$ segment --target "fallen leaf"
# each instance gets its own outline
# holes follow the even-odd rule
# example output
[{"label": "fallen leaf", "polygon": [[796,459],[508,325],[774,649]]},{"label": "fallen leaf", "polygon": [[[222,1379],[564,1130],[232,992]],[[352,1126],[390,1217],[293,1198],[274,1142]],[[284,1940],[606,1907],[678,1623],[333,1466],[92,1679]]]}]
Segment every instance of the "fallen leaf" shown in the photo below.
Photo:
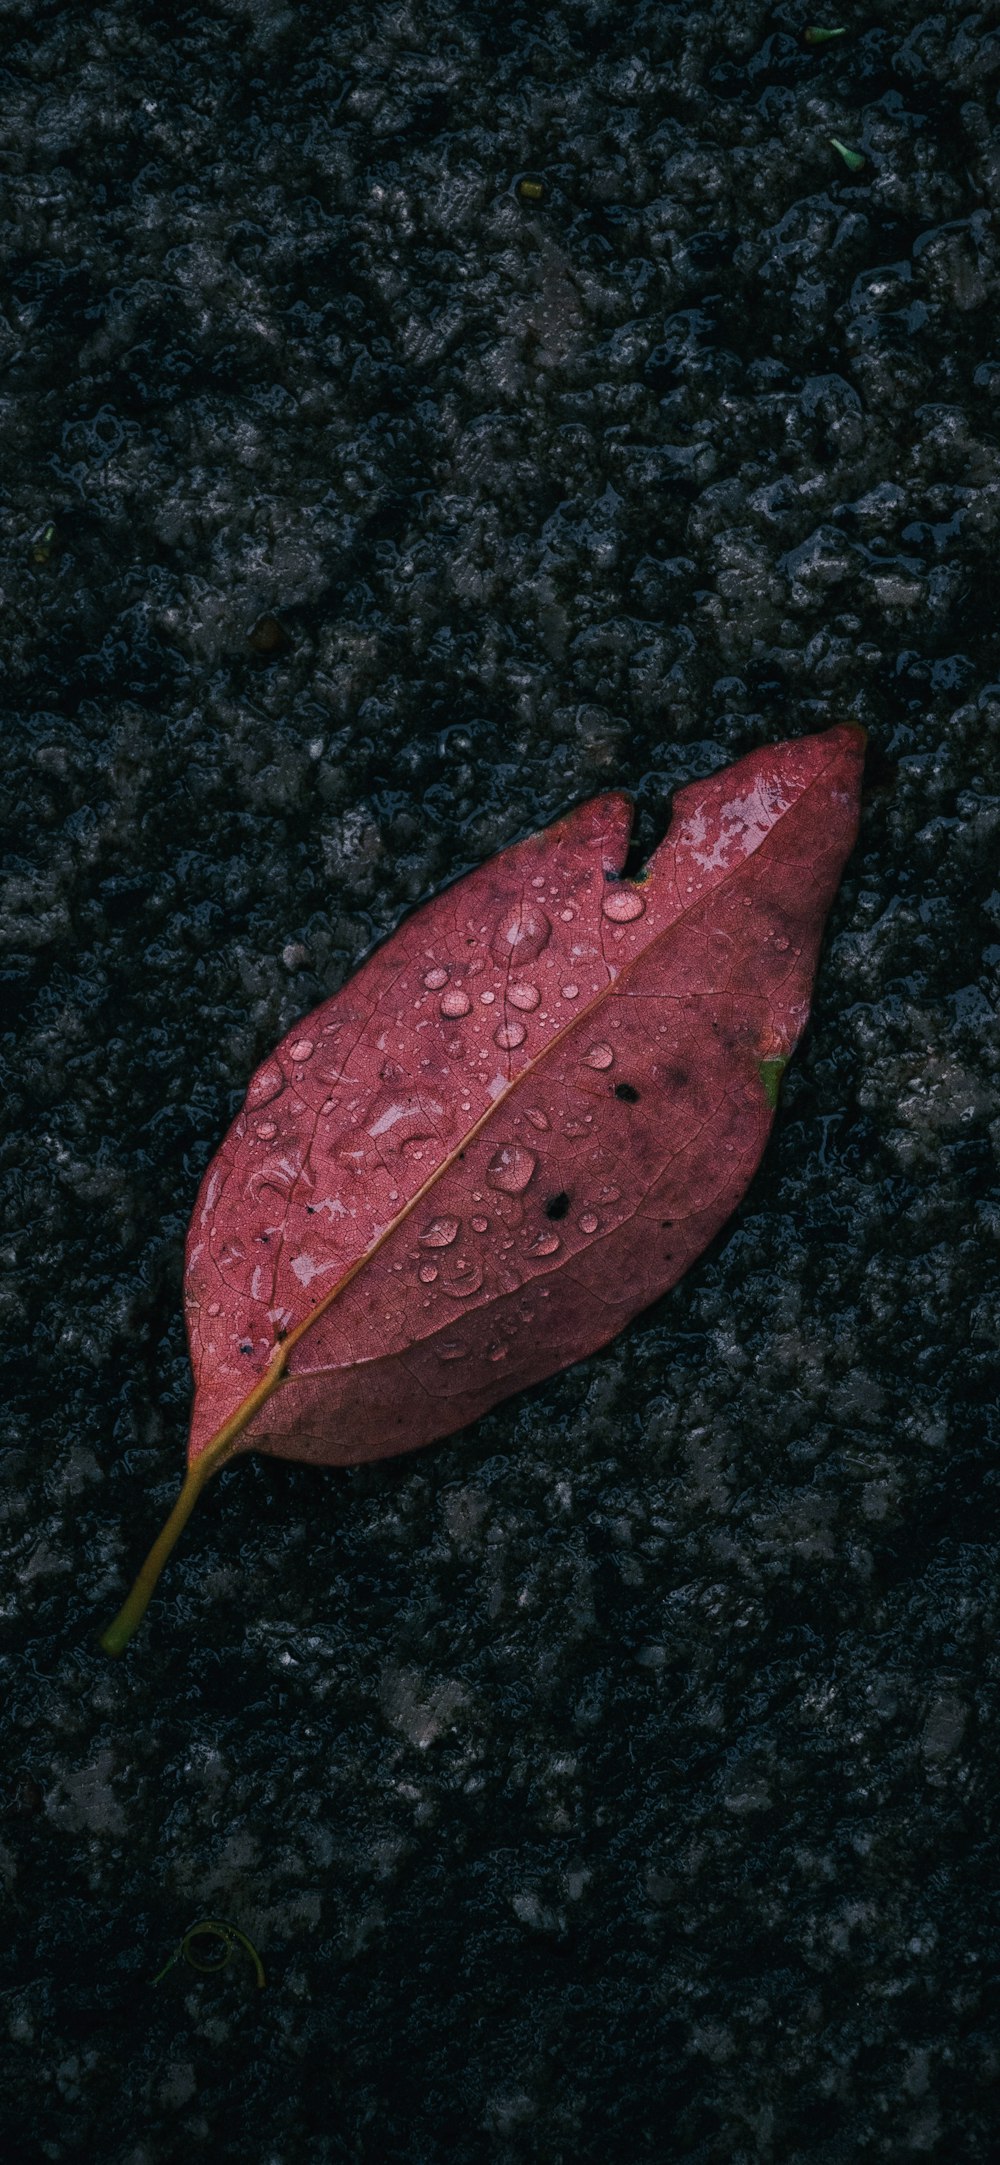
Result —
[{"label": "fallen leaf", "polygon": [[593,1352],[679,1279],[728,1218],[756,1169],[772,1123],[781,1073],[805,1023],[823,923],[856,834],[864,732],[846,725],[760,751],[676,795],[670,831],[641,876],[622,878],[633,814],[626,796],[602,795],[467,875],[415,913],[335,996],[294,1027],[261,1066],[199,1192],[187,1240],[185,1298],[195,1390],[186,1479],[173,1513],[103,1645],[121,1651],[206,1478],[236,1453],[252,1449],[334,1465],[414,1450],[473,1421],[506,1396]]}]

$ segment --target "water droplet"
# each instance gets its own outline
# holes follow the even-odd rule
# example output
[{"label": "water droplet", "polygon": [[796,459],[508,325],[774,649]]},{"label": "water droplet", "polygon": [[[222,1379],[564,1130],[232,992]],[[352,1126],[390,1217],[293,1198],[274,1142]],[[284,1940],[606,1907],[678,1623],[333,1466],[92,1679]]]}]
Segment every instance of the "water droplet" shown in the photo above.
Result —
[{"label": "water droplet", "polygon": [[560,1237],[553,1232],[545,1231],[539,1233],[531,1245],[529,1251],[532,1255],[541,1256],[552,1254],[559,1249],[561,1244]]},{"label": "water droplet", "polygon": [[329,1115],[334,1109],[336,1102],[334,1096],[326,1099],[320,1109],[322,1115]]},{"label": "water droplet", "polygon": [[438,1276],[438,1270],[436,1265],[424,1261],[420,1266],[418,1274],[420,1281],[426,1284],[434,1283]]},{"label": "water droplet", "polygon": [[426,988],[432,990],[438,990],[447,983],[449,973],[445,967],[434,967],[424,974],[423,983]]},{"label": "water droplet", "polygon": [[499,1026],[494,1033],[494,1041],[498,1047],[505,1050],[514,1049],[524,1042],[526,1035],[525,1026],[516,1020]]},{"label": "water droplet", "polygon": [[786,952],[789,946],[789,940],[783,936],[777,936],[774,942],[776,949],[780,952]]},{"label": "water droplet", "polygon": [[569,982],[561,987],[562,996],[568,1000],[573,1000],[577,998],[579,993],[579,986],[574,982]]},{"label": "water droplet", "polygon": [[503,1360],[507,1357],[509,1349],[504,1345],[498,1342],[492,1345],[489,1349],[489,1357],[492,1362],[498,1362]]},{"label": "water droplet", "polygon": [[551,923],[549,918],[536,902],[527,900],[504,912],[494,930],[491,942],[491,951],[496,962],[501,966],[512,964],[519,966],[536,958],[542,951],[551,936]]},{"label": "water droplet", "polygon": [[572,921],[575,913],[572,909],[567,908],[560,912],[560,917],[561,921],[568,923]]},{"label": "water droplet", "polygon": [[207,1309],[208,1316],[217,1317],[221,1312],[221,1303],[217,1302],[210,1303]]},{"label": "water droplet", "polygon": [[581,1216],[579,1220],[580,1229],[587,1234],[592,1234],[598,1229],[599,1219],[593,1211],[586,1211]]},{"label": "water droplet", "polygon": [[602,1185],[600,1193],[602,1201],[612,1203],[620,1199],[621,1191],[619,1187],[611,1182]]},{"label": "water droplet", "polygon": [[440,1002],[440,1013],[450,1019],[462,1018],[470,1012],[471,1004],[467,994],[458,986],[444,993]]},{"label": "water droplet", "polygon": [[487,1180],[492,1187],[511,1194],[520,1194],[527,1186],[536,1168],[537,1158],[533,1152],[517,1144],[502,1145],[495,1153],[487,1169]]},{"label": "water droplet", "polygon": [[488,1230],[489,1222],[488,1218],[484,1216],[478,1215],[472,1217],[471,1222],[473,1230],[480,1234],[484,1233]]},{"label": "water droplet", "polygon": [[440,1216],[433,1219],[422,1229],[418,1236],[421,1245],[437,1248],[448,1247],[454,1242],[459,1232],[460,1222],[456,1217]]},{"label": "water droplet", "polygon": [[631,886],[625,883],[611,887],[604,897],[603,910],[606,917],[617,923],[626,923],[638,918],[645,912],[645,899]]},{"label": "water droplet", "polygon": [[481,1004],[490,1005],[494,1003],[495,999],[495,993],[491,990],[486,990],[480,994],[480,998]]},{"label": "water droplet", "polygon": [[538,1131],[548,1131],[550,1127],[550,1121],[543,1111],[536,1108],[525,1108],[525,1117]]},{"label": "water droplet", "polygon": [[390,1059],[382,1063],[380,1070],[381,1079],[388,1082],[397,1082],[403,1079],[403,1068],[396,1062]]},{"label": "water droplet", "polygon": [[276,1123],[270,1119],[256,1122],[256,1133],[260,1140],[268,1141],[273,1138],[277,1132]]},{"label": "water droplet", "polygon": [[614,1056],[612,1049],[608,1044],[601,1042],[593,1046],[584,1056],[585,1064],[597,1070],[604,1070],[610,1067],[613,1062]]},{"label": "water droplet", "polygon": [[450,1260],[448,1270],[442,1280],[443,1289],[455,1297],[467,1297],[478,1291],[483,1281],[483,1268],[477,1259],[459,1255],[458,1259]]},{"label": "water droplet", "polygon": [[461,1343],[454,1341],[444,1341],[436,1346],[436,1351],[439,1359],[443,1361],[454,1361],[465,1357],[466,1349]]},{"label": "water droplet", "polygon": [[544,875],[534,876],[531,885],[537,889],[544,887],[546,883]]},{"label": "water droplet", "polygon": [[538,1007],[541,995],[537,987],[529,983],[516,983],[507,987],[506,998],[508,1004],[523,1012],[532,1012]]},{"label": "water droplet", "polygon": [[285,1087],[285,1075],[276,1060],[269,1060],[252,1079],[247,1092],[246,1104],[249,1109],[254,1109],[271,1101]]},{"label": "water droplet", "polygon": [[297,1063],[303,1063],[311,1059],[314,1049],[314,1042],[308,1038],[302,1038],[295,1041],[290,1048],[290,1058]]}]

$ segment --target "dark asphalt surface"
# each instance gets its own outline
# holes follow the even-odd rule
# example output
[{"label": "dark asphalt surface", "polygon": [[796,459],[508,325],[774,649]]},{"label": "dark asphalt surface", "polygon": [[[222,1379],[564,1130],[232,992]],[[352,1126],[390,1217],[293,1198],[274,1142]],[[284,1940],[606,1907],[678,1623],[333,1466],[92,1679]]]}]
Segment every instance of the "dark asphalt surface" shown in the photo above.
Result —
[{"label": "dark asphalt surface", "polygon": [[[346,6],[239,4],[185,13],[113,0],[103,7],[7,5],[0,28],[0,481],[4,804],[13,860],[4,896],[6,1379],[0,2118],[15,2165],[100,2157],[103,2165],[610,2165],[642,2158],[712,2165],[982,2165],[1000,2146],[995,1186],[1000,791],[998,254],[1000,31],[986,6],[816,6],[844,38],[810,45],[806,5]],[[415,1460],[341,1474],[253,1459],[205,1496],[134,1647],[115,1666],[96,1643],[177,1488],[189,1406],[179,1262],[195,1188],[260,1056],[437,884],[606,785],[633,791],[642,849],[663,833],[672,789],[762,743],[845,718],[871,731],[871,790],[770,1150],[738,1217],[683,1284],[612,1347]],[[263,1992],[243,1954],[215,1977],[163,1966],[188,1925],[208,1915],[241,1927],[267,1966]]]}]

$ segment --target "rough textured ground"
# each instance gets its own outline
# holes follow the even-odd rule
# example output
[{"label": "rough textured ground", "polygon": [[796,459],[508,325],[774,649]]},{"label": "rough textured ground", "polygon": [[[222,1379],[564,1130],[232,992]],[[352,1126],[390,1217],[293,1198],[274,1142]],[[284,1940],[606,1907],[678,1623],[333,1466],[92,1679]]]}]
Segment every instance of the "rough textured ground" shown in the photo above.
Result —
[{"label": "rough textured ground", "polygon": [[[3,278],[0,299],[5,783],[15,862],[3,909],[9,1025],[5,1634],[15,1652],[3,1698],[3,2113],[14,2157],[145,2165],[253,2158],[263,2165],[582,2165],[667,2156],[716,2165],[985,2160],[1000,2140],[995,1372],[992,974],[1000,957],[997,346],[1000,32],[976,0],[815,7],[845,38],[810,47],[807,3],[444,5],[79,6],[2,9]],[[635,791],[644,846],[662,831],[671,789],[760,742],[846,716],[865,723],[877,754],[861,842],[836,906],[813,1013],[766,1162],[736,1222],[680,1289],[612,1348],[417,1461],[341,1476],[260,1461],[237,1465],[201,1506],[142,1635],[117,1667],[95,1645],[178,1481],[189,1396],[178,1291],[182,1236],[199,1176],[266,1047],[439,881],[609,782]],[[208,1913],[246,1929],[268,1967],[150,1981],[192,1920]]]}]

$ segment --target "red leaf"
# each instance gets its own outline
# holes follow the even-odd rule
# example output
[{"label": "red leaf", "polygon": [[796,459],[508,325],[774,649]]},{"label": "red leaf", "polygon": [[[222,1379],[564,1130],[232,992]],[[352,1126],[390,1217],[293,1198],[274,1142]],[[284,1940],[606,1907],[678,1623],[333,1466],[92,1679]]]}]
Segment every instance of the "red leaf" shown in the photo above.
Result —
[{"label": "red leaf", "polygon": [[864,734],[850,724],[764,750],[677,794],[669,833],[638,880],[622,879],[632,811],[623,795],[600,797],[471,873],[415,913],[336,995],[295,1027],[252,1077],[245,1104],[203,1180],[188,1235],[185,1304],[196,1389],[185,1491],[106,1645],[117,1652],[141,1614],[160,1566],[209,1471],[242,1449],[342,1464],[411,1450],[474,1420],[503,1398],[593,1351],[678,1280],[729,1216],[757,1167],[772,1121],[779,1077],[805,1022],[823,924],[856,830]]}]

